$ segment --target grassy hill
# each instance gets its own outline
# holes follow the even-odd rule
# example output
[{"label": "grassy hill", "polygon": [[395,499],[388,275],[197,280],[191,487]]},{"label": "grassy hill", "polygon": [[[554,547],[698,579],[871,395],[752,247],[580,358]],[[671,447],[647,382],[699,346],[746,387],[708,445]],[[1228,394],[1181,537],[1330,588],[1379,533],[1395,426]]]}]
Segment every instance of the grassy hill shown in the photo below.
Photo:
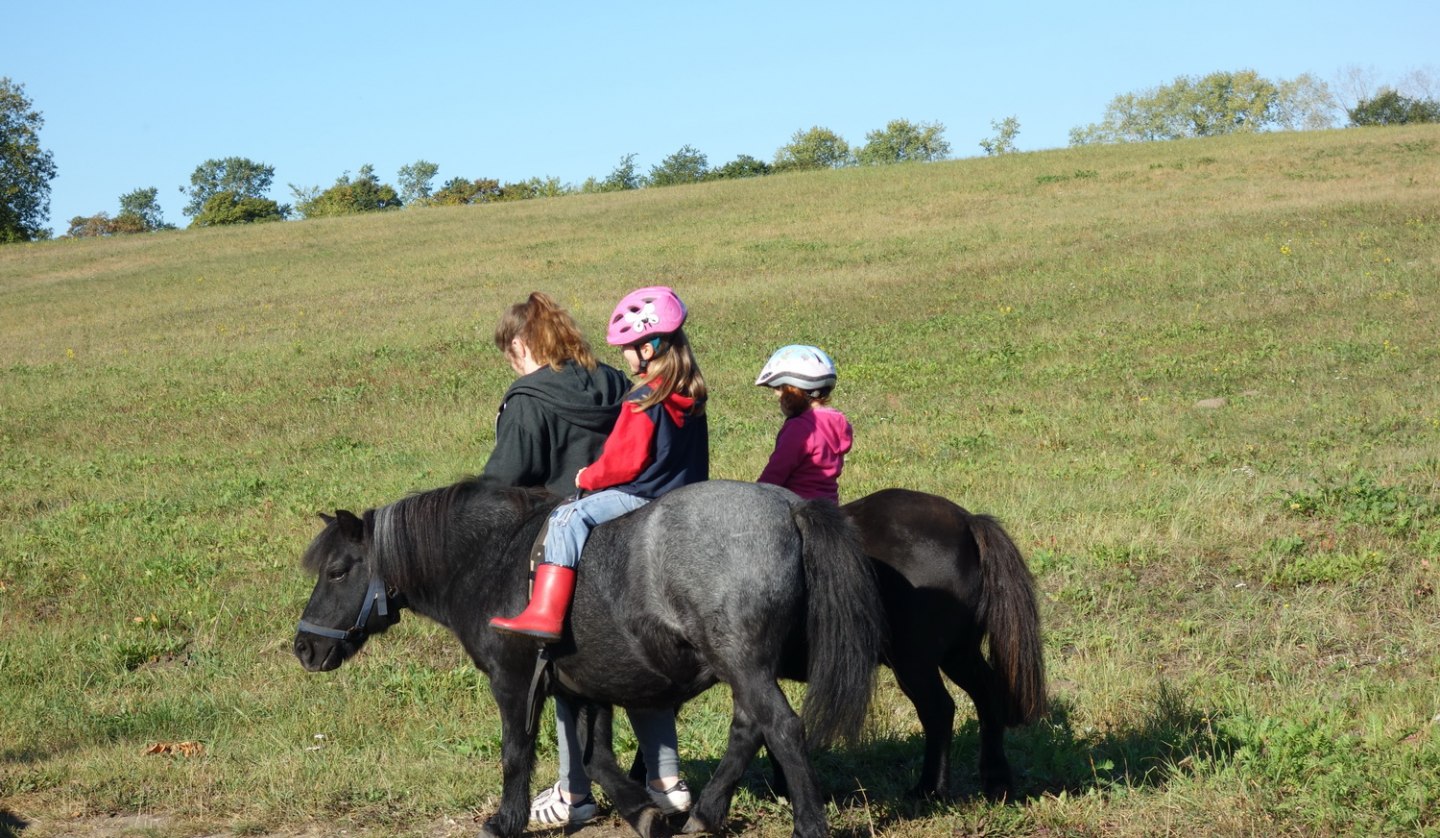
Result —
[{"label": "grassy hill", "polygon": [[[289,835],[344,826],[352,834],[472,834],[498,798],[498,726],[484,685],[443,630],[409,618],[336,674],[305,675],[288,648],[311,582],[297,566],[322,509],[374,507],[480,469],[491,447],[494,409],[512,375],[488,338],[502,307],[539,288],[558,296],[597,340],[614,300],[637,284],[671,283],[691,305],[692,337],[711,388],[712,474],[752,480],[767,458],[780,416],[752,379],[771,350],[790,341],[822,344],[841,366],[836,401],[857,429],[841,490],[847,500],[893,484],[935,492],[1003,519],[1039,577],[1054,711],[1047,721],[1007,737],[1023,800],[1005,807],[974,800],[975,725],[963,693],[957,800],[928,805],[904,799],[920,760],[919,724],[886,673],[867,745],[821,756],[837,835],[1440,834],[1440,605],[1440,125],[1075,149],[933,164],[848,170],[531,202],[0,248],[0,829],[31,837],[100,830],[110,822],[144,835]],[[723,749],[729,701],[715,690],[680,718],[685,775],[702,785]],[[734,825],[758,835],[789,835],[788,808],[742,792]],[[199,742],[194,756],[145,754],[153,745]],[[553,776],[553,738],[544,735],[539,783]]]}]

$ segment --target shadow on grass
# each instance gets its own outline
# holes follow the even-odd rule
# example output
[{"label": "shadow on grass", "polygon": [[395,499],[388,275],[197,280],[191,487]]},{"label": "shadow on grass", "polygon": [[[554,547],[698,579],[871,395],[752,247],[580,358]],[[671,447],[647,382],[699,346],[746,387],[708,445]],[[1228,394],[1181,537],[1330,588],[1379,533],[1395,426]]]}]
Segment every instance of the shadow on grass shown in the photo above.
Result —
[{"label": "shadow on grass", "polygon": [[1115,788],[1162,788],[1172,779],[1189,773],[1200,763],[1209,764],[1228,761],[1244,743],[1218,728],[1216,714],[1196,707],[1187,697],[1165,682],[1160,682],[1139,725],[1105,731],[1075,731],[1071,719],[1071,704],[1055,701],[1048,719],[1013,736],[1012,748],[1024,751],[1027,779],[1017,790],[1023,798],[1066,792],[1071,794]]},{"label": "shadow on grass", "polygon": [[30,824],[7,808],[0,807],[0,838],[19,838],[21,832],[27,828]]},{"label": "shadow on grass", "polygon": [[[1214,716],[1196,707],[1175,688],[1161,682],[1138,725],[1101,732],[1075,730],[1071,719],[1073,706],[1062,699],[1053,700],[1049,716],[1032,726],[1006,731],[1006,750],[1015,774],[1015,796],[1011,802],[1019,806],[1048,795],[1075,795],[1118,788],[1162,788],[1172,779],[1189,773],[1197,763],[1226,762],[1242,743],[1217,729]],[[977,766],[979,743],[978,723],[972,718],[956,728],[951,748],[951,798],[943,800],[918,799],[910,793],[919,776],[924,749],[923,734],[877,739],[812,754],[812,759],[829,798],[842,808],[866,808],[870,822],[853,835],[866,836],[908,820],[927,817],[954,806],[983,800]],[[769,761],[761,757],[748,766],[739,790],[761,808],[774,805]],[[684,760],[682,773],[697,787],[705,784],[718,764],[717,759]],[[737,799],[731,827],[746,821],[747,804]],[[834,833],[842,838],[851,834],[842,827]]]}]

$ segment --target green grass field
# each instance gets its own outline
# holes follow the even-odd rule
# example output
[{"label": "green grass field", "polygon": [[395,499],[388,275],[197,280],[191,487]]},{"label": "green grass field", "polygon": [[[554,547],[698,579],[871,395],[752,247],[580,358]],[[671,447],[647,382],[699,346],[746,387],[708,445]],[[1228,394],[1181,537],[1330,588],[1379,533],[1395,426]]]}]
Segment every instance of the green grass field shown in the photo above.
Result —
[{"label": "green grass field", "polygon": [[[818,756],[837,836],[1440,835],[1440,314],[1440,125],[1088,148],[452,209],[0,247],[0,835],[472,835],[499,798],[498,725],[485,685],[442,629],[410,617],[336,673],[306,675],[289,648],[311,582],[297,565],[323,510],[368,508],[479,470],[490,451],[494,410],[512,375],[488,337],[502,307],[539,288],[558,296],[597,341],[614,300],[637,284],[671,283],[691,305],[691,336],[711,387],[712,475],[752,480],[767,458],[780,418],[771,397],[750,383],[772,349],[790,341],[822,344],[841,366],[836,401],[857,429],[841,490],[847,500],[890,485],[936,492],[1004,521],[1039,578],[1053,708],[1048,720],[1007,737],[1022,799],[1004,806],[976,799],[974,713],[958,689],[957,800],[927,805],[905,799],[921,756],[918,722],[886,672],[865,743]],[[702,786],[723,750],[730,703],[720,689],[686,707],[680,730],[686,777]],[[747,789],[737,798],[733,829],[758,836],[789,835],[789,809]],[[544,734],[537,785],[553,777],[553,737]],[[581,834],[624,834],[608,819]],[[145,753],[193,741],[188,753]]]}]

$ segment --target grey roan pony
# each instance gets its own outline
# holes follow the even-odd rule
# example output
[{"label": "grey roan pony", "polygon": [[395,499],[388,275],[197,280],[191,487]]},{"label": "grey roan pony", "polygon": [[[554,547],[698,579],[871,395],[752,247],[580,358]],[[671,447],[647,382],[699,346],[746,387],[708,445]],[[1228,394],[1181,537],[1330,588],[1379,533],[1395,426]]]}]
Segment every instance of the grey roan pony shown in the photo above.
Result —
[{"label": "grey roan pony", "polygon": [[[723,827],[744,769],[763,741],[787,775],[796,837],[828,835],[819,783],[805,749],[859,731],[871,696],[873,667],[882,650],[884,618],[874,576],[852,524],[833,503],[802,501],[778,487],[725,481],[689,485],[593,531],[582,558],[565,638],[553,647],[560,690],[602,706],[675,706],[720,681],[730,685],[734,706],[728,747],[692,810],[685,831],[711,831]],[[311,671],[334,669],[360,649],[367,637],[394,625],[403,606],[450,628],[488,680],[501,714],[503,790],[499,811],[484,825],[487,834],[517,836],[526,827],[535,742],[526,707],[538,648],[533,641],[495,633],[486,623],[494,615],[515,613],[526,603],[529,550],[556,498],[540,491],[508,488],[477,478],[412,496],[358,517],[343,510],[330,519],[303,556],[318,579],[294,640],[295,655]],[[668,835],[668,827],[641,787],[627,780],[605,741],[595,745],[588,767],[621,814],[643,835]],[[807,645],[805,721],[794,713],[777,683],[786,646]]]},{"label": "grey roan pony", "polygon": [[[979,730],[979,769],[982,792],[991,799],[1004,799],[1013,793],[1013,779],[1003,746],[1005,728],[1035,722],[1047,709],[1042,637],[1033,579],[1017,546],[999,522],[990,516],[972,513],[941,496],[894,487],[876,492],[841,507],[860,529],[864,549],[873,561],[887,618],[888,642],[882,661],[893,670],[897,684],[914,705],[926,739],[923,764],[915,796],[942,799],[950,796],[950,755],[956,705],[942,679],[942,672],[968,694],[975,706]],[[803,654],[781,669],[785,677],[804,678]],[[644,777],[638,754],[631,776]],[[777,771],[776,791],[784,791],[785,777]]]}]

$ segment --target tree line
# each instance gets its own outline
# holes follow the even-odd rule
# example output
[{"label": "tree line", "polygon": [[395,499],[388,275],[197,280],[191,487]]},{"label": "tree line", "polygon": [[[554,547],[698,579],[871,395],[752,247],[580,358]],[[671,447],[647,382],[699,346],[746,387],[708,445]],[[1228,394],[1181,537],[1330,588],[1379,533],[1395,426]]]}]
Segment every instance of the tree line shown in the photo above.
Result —
[{"label": "tree line", "polygon": [[[837,133],[819,125],[797,132],[766,161],[744,154],[713,168],[704,153],[687,144],[642,173],[633,153],[622,156],[614,169],[603,178],[591,177],[578,186],[550,177],[503,183],[495,179],[454,177],[436,186],[439,166],[423,159],[399,168],[395,186],[381,181],[370,164],[360,166],[353,177],[347,170],[328,188],[289,185],[294,203],[283,204],[267,197],[274,183],[274,167],[242,157],[210,159],[197,166],[183,192],[188,200],[182,212],[195,227],[346,215],[411,207],[481,204],[657,187],[810,170],[944,160],[952,152],[942,124],[897,119],[867,134],[864,144],[852,147]],[[1178,77],[1171,83],[1113,98],[1099,122],[1070,130],[1070,145],[1155,141],[1248,132],[1331,129],[1342,111],[1349,126],[1390,125],[1440,122],[1440,100],[1433,92],[1434,82],[1425,72],[1412,72],[1401,85],[1374,87],[1353,68],[1346,79],[1354,105],[1341,109],[1328,84],[1308,74],[1272,82],[1251,70]],[[0,244],[49,238],[53,233],[42,225],[48,219],[50,184],[57,172],[51,153],[39,144],[43,117],[24,94],[24,86],[0,77]],[[156,188],[148,186],[120,196],[118,212],[70,218],[66,237],[105,236],[175,229],[163,219]],[[986,155],[1014,153],[1020,122],[1012,116],[990,123],[995,134],[978,142]]]},{"label": "tree line", "polygon": [[[590,177],[578,187],[550,177],[503,183],[497,179],[454,177],[437,186],[438,165],[423,159],[399,168],[396,185],[381,181],[371,164],[362,165],[353,176],[347,170],[329,188],[290,186],[293,203],[282,204],[265,197],[273,183],[274,167],[239,157],[207,160],[195,169],[189,187],[181,190],[190,198],[183,211],[194,227],[282,220],[296,216],[307,219],[392,210],[408,207],[469,205],[668,186],[724,179],[761,176],[779,172],[943,159],[951,152],[941,124],[916,124],[899,118],[868,134],[866,144],[854,150],[834,131],[818,126],[796,133],[770,164],[745,154],[721,166],[711,167],[706,154],[687,144],[644,173],[639,170],[633,153],[625,155],[605,178]],[[70,236],[94,226],[87,218],[72,219]]]}]

